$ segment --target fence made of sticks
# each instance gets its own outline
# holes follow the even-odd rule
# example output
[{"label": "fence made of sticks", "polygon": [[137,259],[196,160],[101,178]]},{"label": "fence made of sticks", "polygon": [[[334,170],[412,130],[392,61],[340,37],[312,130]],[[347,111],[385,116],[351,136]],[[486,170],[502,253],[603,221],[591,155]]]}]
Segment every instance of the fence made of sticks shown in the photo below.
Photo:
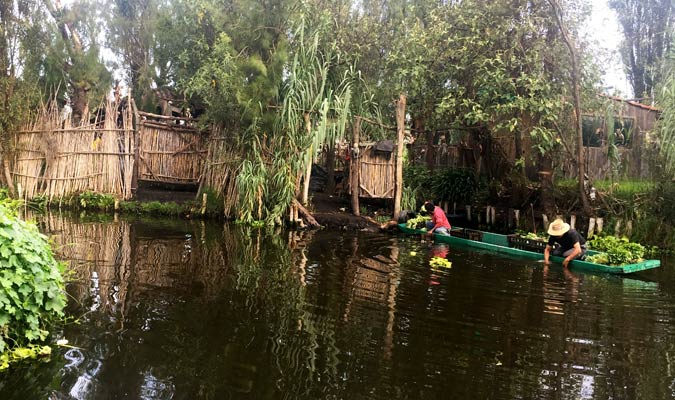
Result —
[{"label": "fence made of sticks", "polygon": [[195,184],[199,182],[207,156],[208,151],[206,148],[207,136],[190,124],[193,120],[186,118],[162,116],[148,113],[139,112],[140,119],[138,141],[139,153],[138,178],[142,180],[169,183]]},{"label": "fence made of sticks", "polygon": [[82,124],[74,125],[69,117],[64,117],[64,111],[53,105],[47,106],[38,112],[31,124],[13,135],[12,142],[13,156],[11,170],[12,177],[21,198],[29,199],[44,196],[51,201],[77,192],[88,191],[113,194],[123,199],[130,199],[134,166],[135,143],[131,108],[121,109],[118,104],[109,102],[92,118],[82,118]]}]

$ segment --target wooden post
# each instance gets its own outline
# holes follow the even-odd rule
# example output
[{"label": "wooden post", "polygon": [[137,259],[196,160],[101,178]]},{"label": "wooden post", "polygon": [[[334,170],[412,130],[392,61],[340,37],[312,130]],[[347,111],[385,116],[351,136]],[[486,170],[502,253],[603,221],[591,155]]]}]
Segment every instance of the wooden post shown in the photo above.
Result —
[{"label": "wooden post", "polygon": [[630,237],[632,234],[633,224],[632,220],[630,220],[626,222],[625,236]]},{"label": "wooden post", "polygon": [[137,109],[135,102],[132,98],[130,103],[134,117],[132,122],[133,134],[133,168],[131,186],[132,194],[136,191],[138,187],[138,179],[140,163],[140,149],[141,143],[140,132],[142,128],[143,124]]},{"label": "wooden post", "polygon": [[496,207],[492,206],[491,207],[491,217],[492,225],[495,225],[496,223]]},{"label": "wooden post", "polygon": [[542,214],[542,218],[544,227],[544,230],[548,230],[549,225],[549,221],[547,216],[546,214]]},{"label": "wooden post", "polygon": [[517,229],[519,226],[519,224],[520,210],[516,209],[515,211],[514,209],[515,217],[515,225]]},{"label": "wooden post", "polygon": [[602,232],[603,230],[603,225],[604,221],[603,218],[597,218],[596,220],[597,230],[598,234]]},{"label": "wooden post", "polygon": [[590,218],[589,222],[589,226],[588,230],[587,237],[588,238],[590,239],[593,235],[595,227],[596,219],[594,218]]},{"label": "wooden post", "polygon": [[571,215],[570,220],[570,225],[571,229],[577,229],[575,228],[576,222],[576,215]]},{"label": "wooden post", "polygon": [[490,225],[491,223],[491,208],[488,204],[488,206],[486,206],[486,224]]},{"label": "wooden post", "polygon": [[616,237],[620,237],[620,233],[621,223],[622,222],[621,219],[618,219],[616,223],[614,232]]},{"label": "wooden post", "polygon": [[201,215],[203,215],[206,213],[207,203],[208,194],[207,193],[203,193],[202,200]]},{"label": "wooden post", "polygon": [[401,94],[396,104],[397,139],[396,170],[394,208],[393,219],[397,221],[400,212],[403,184],[403,156],[405,128],[405,120],[406,98],[405,94]]},{"label": "wooden post", "polygon": [[14,182],[11,175],[10,168],[10,164],[8,159],[7,161],[7,154],[2,154],[3,160],[2,162],[3,164],[4,173],[10,196],[13,198],[17,198],[17,193],[15,189]]},{"label": "wooden post", "polygon": [[360,215],[359,203],[360,181],[360,163],[359,156],[360,158],[359,150],[360,130],[361,118],[355,117],[353,125],[353,149],[351,153],[350,162],[351,188],[351,197],[352,213],[356,216]]},{"label": "wooden post", "polygon": [[471,221],[471,206],[469,205],[466,206],[467,221]]},{"label": "wooden post", "polygon": [[457,215],[456,214],[457,203],[455,202],[453,202],[453,215]]}]

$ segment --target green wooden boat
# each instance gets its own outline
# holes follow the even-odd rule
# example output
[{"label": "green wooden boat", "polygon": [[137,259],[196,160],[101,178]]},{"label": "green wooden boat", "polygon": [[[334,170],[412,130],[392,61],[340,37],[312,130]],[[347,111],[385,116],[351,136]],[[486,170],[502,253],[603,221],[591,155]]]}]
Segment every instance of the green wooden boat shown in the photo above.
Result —
[{"label": "green wooden boat", "polygon": [[[544,257],[543,252],[537,252],[510,247],[509,237],[504,235],[460,228],[453,228],[450,235],[433,234],[436,242],[446,243],[452,245],[465,246],[485,250],[507,255],[535,260],[543,260]],[[611,266],[593,263],[580,260],[573,260],[569,266],[575,270],[597,272],[616,274],[627,274],[659,267],[661,262],[658,260],[645,260],[639,263],[616,266]],[[424,230],[407,228],[406,224],[399,224],[399,229],[403,232],[409,234],[427,234]],[[564,259],[561,257],[551,256],[553,262],[561,263]],[[590,250],[588,252],[589,255],[596,253]]]}]

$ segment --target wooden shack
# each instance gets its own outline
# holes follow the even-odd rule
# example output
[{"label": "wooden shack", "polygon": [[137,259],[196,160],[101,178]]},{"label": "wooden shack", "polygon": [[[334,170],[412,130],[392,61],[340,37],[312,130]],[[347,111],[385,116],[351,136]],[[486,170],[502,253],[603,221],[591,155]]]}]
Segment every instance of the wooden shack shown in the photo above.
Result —
[{"label": "wooden shack", "polygon": [[[352,180],[354,171],[358,173],[358,197],[364,198],[383,199],[390,199],[394,198],[395,192],[395,166],[396,161],[395,144],[391,141],[385,141],[381,142],[375,142],[359,143],[358,150],[351,158],[350,182],[355,182]],[[350,188],[351,194],[354,188]]]},{"label": "wooden shack", "polygon": [[[655,107],[634,101],[608,96],[603,96],[614,102],[617,110],[615,115],[616,145],[618,156],[618,168],[621,175],[630,178],[649,178],[651,174],[647,154],[650,144],[649,135],[654,129],[661,111]],[[612,171],[613,166],[609,156],[609,146],[604,117],[590,114],[584,114],[584,140],[586,155],[586,170],[591,179],[606,179]],[[563,170],[566,177],[576,177],[576,170],[570,161],[563,163]]]}]

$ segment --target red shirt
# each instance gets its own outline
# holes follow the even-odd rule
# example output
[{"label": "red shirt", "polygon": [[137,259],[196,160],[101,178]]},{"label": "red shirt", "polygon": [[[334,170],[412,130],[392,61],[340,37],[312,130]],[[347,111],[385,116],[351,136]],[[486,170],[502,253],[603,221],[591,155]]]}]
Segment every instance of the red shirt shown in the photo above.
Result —
[{"label": "red shirt", "polygon": [[452,228],[443,210],[439,207],[435,205],[431,219],[434,224],[433,230],[442,227],[446,228],[449,230]]}]

